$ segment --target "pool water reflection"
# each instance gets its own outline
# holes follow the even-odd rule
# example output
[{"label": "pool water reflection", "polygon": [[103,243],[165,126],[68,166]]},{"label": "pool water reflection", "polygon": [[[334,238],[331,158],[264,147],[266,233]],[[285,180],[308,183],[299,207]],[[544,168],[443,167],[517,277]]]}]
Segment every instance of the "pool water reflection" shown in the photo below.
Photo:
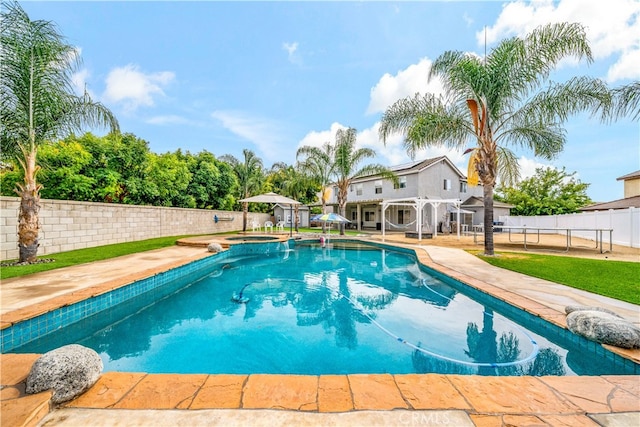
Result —
[{"label": "pool water reflection", "polygon": [[[171,291],[160,297],[155,293],[138,297],[103,314],[96,315],[19,348],[17,352],[42,352],[73,342],[93,348],[101,355],[107,371],[252,374],[257,373],[284,374],[423,373],[427,372],[494,375],[592,375],[624,373],[624,369],[610,361],[585,352],[570,342],[560,342],[557,337],[545,338],[506,317],[487,301],[478,302],[465,295],[464,286],[443,282],[422,269],[415,258],[408,253],[362,245],[341,245],[336,242],[322,247],[316,244],[296,245],[296,249],[266,254],[244,255],[222,259],[206,275],[190,283],[174,283]],[[248,300],[242,303],[232,301],[232,296],[241,291]]]}]

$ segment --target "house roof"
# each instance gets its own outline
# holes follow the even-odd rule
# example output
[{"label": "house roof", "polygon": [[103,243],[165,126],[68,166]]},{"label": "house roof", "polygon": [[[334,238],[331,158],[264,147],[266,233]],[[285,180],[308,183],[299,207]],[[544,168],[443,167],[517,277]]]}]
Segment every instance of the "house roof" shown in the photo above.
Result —
[{"label": "house roof", "polygon": [[[398,175],[404,175],[410,173],[419,172],[436,164],[442,161],[447,163],[459,176],[461,178],[466,179],[466,177],[451,161],[447,156],[438,156],[440,157],[431,158],[388,167],[388,169]],[[373,174],[371,175],[364,176],[354,179],[352,182],[368,181],[380,175],[378,174]]]},{"label": "house roof", "polygon": [[584,207],[580,208],[579,211],[595,211],[599,210],[622,209],[626,209],[632,207],[640,208],[640,196],[627,197],[629,198],[620,199],[609,202],[602,203],[598,203]]},{"label": "house roof", "polygon": [[640,170],[633,172],[622,176],[617,178],[618,181],[623,180],[633,179],[636,178],[640,178]]},{"label": "house roof", "polygon": [[[468,207],[466,208],[475,207],[484,207],[484,202],[482,197],[471,196],[461,204],[461,207]],[[495,208],[512,208],[516,206],[509,204],[502,202],[494,200],[493,204]]]}]

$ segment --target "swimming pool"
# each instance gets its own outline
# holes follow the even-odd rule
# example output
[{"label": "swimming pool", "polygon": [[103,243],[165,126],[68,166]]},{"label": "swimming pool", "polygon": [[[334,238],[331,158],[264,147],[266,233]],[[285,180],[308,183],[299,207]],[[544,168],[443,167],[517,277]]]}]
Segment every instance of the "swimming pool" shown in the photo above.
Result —
[{"label": "swimming pool", "polygon": [[[603,357],[580,338],[540,320],[528,319],[526,314],[483,294],[475,293],[462,284],[420,266],[411,252],[377,246],[335,241],[324,248],[316,244],[297,244],[294,251],[279,243],[278,250],[244,252],[231,250],[203,269],[171,280],[161,286],[13,350],[19,352],[44,352],[68,343],[79,343],[95,349],[102,357],[107,371],[198,373],[276,373],[299,374],[388,373],[424,373],[428,372],[497,375],[570,375],[631,374],[636,369],[611,352]],[[231,300],[240,293],[249,300],[243,304]]]}]

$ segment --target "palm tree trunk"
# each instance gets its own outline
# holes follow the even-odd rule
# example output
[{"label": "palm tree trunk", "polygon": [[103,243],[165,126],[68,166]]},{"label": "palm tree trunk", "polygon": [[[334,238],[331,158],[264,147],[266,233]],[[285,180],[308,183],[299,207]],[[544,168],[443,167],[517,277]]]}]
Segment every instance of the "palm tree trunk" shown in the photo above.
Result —
[{"label": "palm tree trunk", "polygon": [[41,187],[36,182],[36,173],[38,169],[36,165],[36,151],[34,148],[32,151],[24,153],[25,157],[25,161],[22,165],[24,169],[24,186],[20,185],[16,191],[21,197],[18,220],[18,234],[19,262],[26,262],[30,263],[36,261],[39,244],[38,233],[39,235],[39,220],[40,198],[39,191]]},{"label": "palm tree trunk", "polygon": [[248,210],[248,202],[243,202],[243,232],[246,232],[247,230]]},{"label": "palm tree trunk", "polygon": [[493,185],[484,185],[483,189],[484,205],[484,241],[485,255],[490,256],[494,256],[494,246],[493,223],[494,218],[493,199]]}]

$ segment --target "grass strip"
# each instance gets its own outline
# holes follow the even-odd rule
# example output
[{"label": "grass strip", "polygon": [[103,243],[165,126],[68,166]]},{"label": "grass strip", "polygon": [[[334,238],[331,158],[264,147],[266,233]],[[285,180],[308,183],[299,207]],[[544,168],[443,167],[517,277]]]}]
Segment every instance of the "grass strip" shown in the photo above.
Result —
[{"label": "grass strip", "polygon": [[589,259],[564,256],[501,252],[495,257],[484,257],[481,252],[473,251],[473,253],[488,263],[495,266],[564,285],[635,304],[640,304],[640,263],[619,261]]},{"label": "grass strip", "polygon": [[167,247],[174,245],[178,239],[190,236],[170,236],[139,241],[107,245],[52,254],[38,257],[44,259],[51,259],[55,261],[51,262],[14,266],[3,266],[0,270],[0,279],[6,279],[76,265],[147,251]]}]

